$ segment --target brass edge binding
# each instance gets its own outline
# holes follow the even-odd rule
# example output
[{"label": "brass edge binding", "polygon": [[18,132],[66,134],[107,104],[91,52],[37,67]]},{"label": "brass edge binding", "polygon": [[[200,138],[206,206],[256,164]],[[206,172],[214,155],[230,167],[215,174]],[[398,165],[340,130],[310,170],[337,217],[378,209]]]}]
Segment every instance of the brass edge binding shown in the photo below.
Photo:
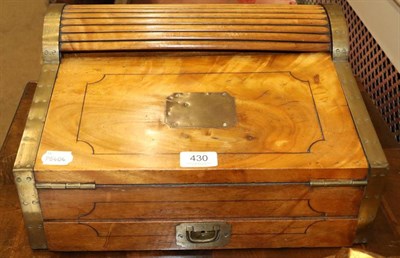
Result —
[{"label": "brass edge binding", "polygon": [[346,21],[340,6],[335,4],[327,4],[323,5],[325,9],[329,19],[331,31],[331,35],[332,39],[331,40],[332,48],[331,50],[333,62],[348,62],[349,45],[349,41]]},{"label": "brass edge binding", "polygon": [[389,166],[373,125],[371,121],[367,110],[348,61],[348,50],[349,48],[347,27],[343,13],[339,5],[328,5],[323,5],[327,13],[330,20],[332,37],[332,56],[338,76],[340,81],[357,131],[365,154],[369,164],[368,181],[360,207],[358,220],[357,233],[355,243],[364,243],[367,241],[366,234],[366,227],[375,219],[379,206],[382,192],[383,192],[385,176],[387,175]]},{"label": "brass edge binding", "polygon": [[64,4],[55,4],[49,6],[47,13],[44,19],[43,35],[42,44],[43,44],[42,55],[43,62],[40,76],[22,137],[14,166],[13,172],[23,214],[24,220],[28,235],[30,244],[32,249],[47,249],[47,244],[43,226],[43,219],[37,191],[35,184],[34,171],[33,171],[40,140],[44,125],[54,84],[55,82],[60,60],[59,43],[59,32],[61,16]]}]

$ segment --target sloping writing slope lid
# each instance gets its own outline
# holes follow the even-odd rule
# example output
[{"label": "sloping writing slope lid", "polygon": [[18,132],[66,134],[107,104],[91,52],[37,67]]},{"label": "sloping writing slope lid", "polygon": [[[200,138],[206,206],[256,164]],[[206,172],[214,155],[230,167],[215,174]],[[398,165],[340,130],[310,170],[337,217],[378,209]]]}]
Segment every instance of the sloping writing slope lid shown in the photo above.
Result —
[{"label": "sloping writing slope lid", "polygon": [[[361,179],[365,177],[368,166],[331,59],[328,53],[300,54],[269,54],[265,54],[152,56],[106,57],[65,57],[60,66],[35,166],[37,181],[94,182],[102,184],[204,183],[259,182],[306,182],[312,179]],[[181,152],[215,152],[217,163],[198,167],[190,167],[190,156],[180,156]],[[182,158],[189,159],[189,167],[182,166]]]}]

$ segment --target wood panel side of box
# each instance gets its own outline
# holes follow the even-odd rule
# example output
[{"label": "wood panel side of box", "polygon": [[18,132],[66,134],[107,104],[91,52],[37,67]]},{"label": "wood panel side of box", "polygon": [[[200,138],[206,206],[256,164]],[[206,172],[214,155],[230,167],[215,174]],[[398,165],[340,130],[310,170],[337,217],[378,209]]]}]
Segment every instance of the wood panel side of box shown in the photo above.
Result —
[{"label": "wood panel side of box", "polygon": [[[105,222],[45,222],[45,228],[50,250],[95,250],[99,251],[112,250],[160,250],[187,249],[176,244],[176,227],[181,221],[131,221],[113,222],[107,221]],[[277,218],[279,219],[248,220],[250,219],[226,220],[232,227],[231,235],[228,244],[218,249],[261,248],[304,247],[321,247],[348,246],[352,244],[357,223],[357,219],[326,219],[322,218],[312,219],[294,219],[288,220]],[[200,246],[195,249],[205,249]]]},{"label": "wood panel side of box", "polygon": [[125,186],[99,187],[94,190],[58,190],[40,189],[39,193],[42,210],[45,220],[76,220],[83,221],[125,219],[176,219],[181,220],[189,218],[197,219],[220,218],[246,218],[287,217],[352,216],[357,216],[363,192],[363,187],[312,187],[306,184],[241,184],[237,185],[182,185]]}]

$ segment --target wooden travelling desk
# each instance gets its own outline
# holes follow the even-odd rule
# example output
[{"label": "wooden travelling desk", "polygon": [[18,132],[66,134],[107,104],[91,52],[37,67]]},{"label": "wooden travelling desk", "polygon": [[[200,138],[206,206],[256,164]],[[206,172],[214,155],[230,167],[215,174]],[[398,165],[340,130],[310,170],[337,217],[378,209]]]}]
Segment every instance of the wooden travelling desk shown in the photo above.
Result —
[{"label": "wooden travelling desk", "polygon": [[344,20],[338,7],[273,5],[268,6],[200,5],[173,6],[169,5],[75,6],[56,5],[51,7],[45,21],[44,34],[44,64],[14,167],[14,174],[31,248],[64,251],[275,248],[290,247],[336,247],[365,242],[366,228],[374,219],[387,170],[387,162],[347,62],[347,37]]}]

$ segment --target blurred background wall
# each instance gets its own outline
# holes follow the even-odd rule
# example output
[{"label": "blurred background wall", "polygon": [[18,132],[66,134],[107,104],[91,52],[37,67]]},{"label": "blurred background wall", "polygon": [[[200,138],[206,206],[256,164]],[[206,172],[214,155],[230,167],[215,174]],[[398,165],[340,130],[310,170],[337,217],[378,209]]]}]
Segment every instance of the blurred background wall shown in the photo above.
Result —
[{"label": "blurred background wall", "polygon": [[40,70],[41,50],[41,39],[43,19],[48,4],[48,0],[0,0],[0,146],[1,146],[13,117],[26,83],[29,81],[38,79]]}]

